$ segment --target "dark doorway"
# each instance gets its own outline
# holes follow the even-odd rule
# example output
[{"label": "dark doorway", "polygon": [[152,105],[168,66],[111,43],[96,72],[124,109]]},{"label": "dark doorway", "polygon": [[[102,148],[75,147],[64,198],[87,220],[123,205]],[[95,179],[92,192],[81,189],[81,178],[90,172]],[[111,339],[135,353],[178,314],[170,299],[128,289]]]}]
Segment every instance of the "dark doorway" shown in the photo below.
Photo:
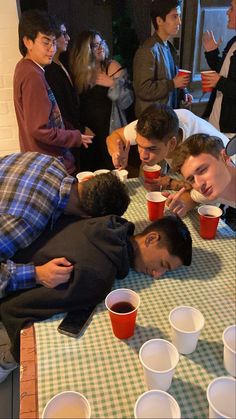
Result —
[{"label": "dark doorway", "polygon": [[20,8],[21,12],[23,12],[30,9],[40,9],[47,10],[48,4],[47,5],[47,0],[20,0]]}]

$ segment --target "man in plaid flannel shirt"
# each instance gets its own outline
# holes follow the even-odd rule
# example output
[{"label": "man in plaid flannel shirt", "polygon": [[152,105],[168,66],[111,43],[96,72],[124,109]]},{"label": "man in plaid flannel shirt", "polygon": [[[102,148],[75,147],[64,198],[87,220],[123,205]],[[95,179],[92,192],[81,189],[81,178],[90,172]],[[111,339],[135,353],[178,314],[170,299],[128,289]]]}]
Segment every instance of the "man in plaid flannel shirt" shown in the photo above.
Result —
[{"label": "man in plaid flannel shirt", "polygon": [[34,241],[43,231],[46,227],[51,228],[60,215],[64,212],[83,217],[91,217],[110,214],[123,215],[130,201],[126,186],[115,176],[110,173],[100,175],[79,184],[76,179],[68,175],[64,166],[59,160],[53,157],[33,152],[27,153],[16,153],[0,159],[0,298],[9,292],[34,287],[38,284],[51,288],[68,281],[74,266],[64,257],[54,259],[43,265],[35,267],[32,263],[26,264],[15,264],[11,259],[17,251],[26,247]]}]

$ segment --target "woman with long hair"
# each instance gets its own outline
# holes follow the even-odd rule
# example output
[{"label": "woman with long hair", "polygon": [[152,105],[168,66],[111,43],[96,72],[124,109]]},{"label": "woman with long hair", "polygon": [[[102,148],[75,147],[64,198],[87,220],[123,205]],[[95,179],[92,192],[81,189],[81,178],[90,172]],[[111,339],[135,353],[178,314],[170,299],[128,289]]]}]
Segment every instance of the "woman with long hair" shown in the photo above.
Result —
[{"label": "woman with long hair", "polygon": [[71,51],[70,58],[70,68],[74,84],[80,97],[81,113],[81,119],[84,125],[88,127],[94,132],[95,136],[93,143],[87,151],[81,153],[81,170],[94,170],[102,168],[112,169],[113,165],[106,146],[106,137],[115,129],[125,125],[127,123],[125,111],[133,102],[133,92],[128,77],[126,69],[121,66],[118,62],[109,58],[109,50],[106,42],[98,31],[94,30],[87,30],[81,32]]}]

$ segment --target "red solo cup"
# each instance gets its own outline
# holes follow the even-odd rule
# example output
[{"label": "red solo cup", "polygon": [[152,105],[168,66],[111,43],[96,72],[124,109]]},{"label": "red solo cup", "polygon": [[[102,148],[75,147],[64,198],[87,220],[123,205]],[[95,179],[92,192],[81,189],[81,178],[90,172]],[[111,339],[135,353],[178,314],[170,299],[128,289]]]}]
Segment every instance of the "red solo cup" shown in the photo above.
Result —
[{"label": "red solo cup", "polygon": [[222,215],[222,210],[219,208],[215,206],[208,205],[204,205],[199,207],[198,212],[200,216],[200,236],[205,239],[214,239],[216,234],[218,224],[220,216]]},{"label": "red solo cup", "polygon": [[207,71],[203,71],[201,72],[202,84],[202,91],[203,93],[207,92],[211,92],[212,91],[212,87],[208,87],[206,83],[207,83],[208,78],[208,74],[213,73],[215,73],[215,71],[209,70]]},{"label": "red solo cup", "polygon": [[115,336],[120,339],[126,339],[133,336],[135,328],[136,320],[137,313],[140,302],[140,298],[137,293],[129,289],[124,288],[112,291],[108,294],[105,300],[105,304],[107,309],[108,309],[113,331]]},{"label": "red solo cup", "polygon": [[184,76],[188,75],[190,79],[190,77],[192,72],[188,70],[183,69],[179,69],[178,71],[178,75],[183,76]]},{"label": "red solo cup", "polygon": [[150,166],[146,165],[143,166],[143,171],[145,179],[155,179],[159,178],[161,170],[161,166],[157,165]]},{"label": "red solo cup", "polygon": [[150,221],[154,221],[159,219],[163,217],[164,212],[165,202],[168,199],[160,193],[162,192],[150,192],[146,194],[147,204],[149,217]]}]

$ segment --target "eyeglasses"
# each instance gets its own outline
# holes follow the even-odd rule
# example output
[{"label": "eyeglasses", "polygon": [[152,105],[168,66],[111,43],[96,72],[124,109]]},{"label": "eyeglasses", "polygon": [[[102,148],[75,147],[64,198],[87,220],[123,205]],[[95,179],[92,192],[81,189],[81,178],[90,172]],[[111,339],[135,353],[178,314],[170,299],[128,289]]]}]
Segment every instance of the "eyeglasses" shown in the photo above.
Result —
[{"label": "eyeglasses", "polygon": [[93,43],[92,42],[91,47],[94,51],[100,49],[98,48],[102,48],[106,45],[106,41],[104,40],[103,40],[99,43]]},{"label": "eyeglasses", "polygon": [[52,39],[44,37],[39,40],[41,44],[45,49],[49,50],[53,47],[54,48],[56,48],[56,39]]},{"label": "eyeglasses", "polygon": [[65,31],[61,31],[61,36],[62,36],[66,37],[68,34],[66,30]]}]

